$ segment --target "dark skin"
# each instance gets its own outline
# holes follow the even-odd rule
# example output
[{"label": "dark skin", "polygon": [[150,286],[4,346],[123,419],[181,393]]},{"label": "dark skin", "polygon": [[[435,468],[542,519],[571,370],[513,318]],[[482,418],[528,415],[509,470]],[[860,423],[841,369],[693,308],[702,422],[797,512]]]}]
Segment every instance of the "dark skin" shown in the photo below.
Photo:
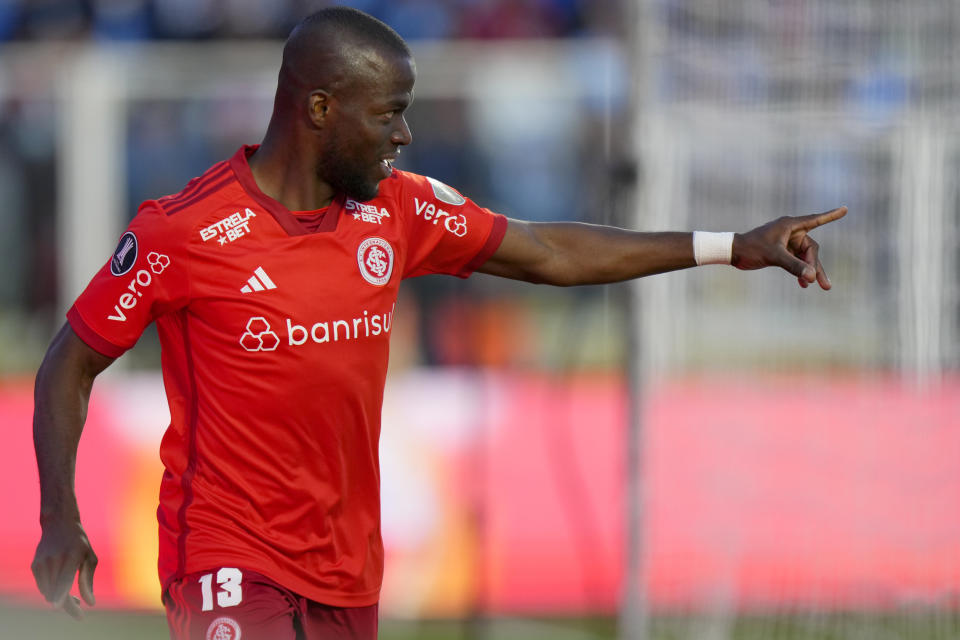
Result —
[{"label": "dark skin", "polygon": [[[380,166],[384,159],[395,160],[401,147],[410,144],[413,138],[403,115],[412,102],[416,69],[411,58],[336,42],[337,36],[332,34],[316,41],[304,54],[327,61],[319,70],[308,64],[284,61],[290,68],[286,75],[299,79],[279,88],[274,113],[259,150],[250,160],[250,167],[261,190],[294,211],[313,210],[328,206],[335,195],[342,192],[363,202],[375,197],[381,180],[390,174]],[[338,53],[330,52],[330,47],[338,47]]]},{"label": "dark skin", "polygon": [[81,596],[88,605],[94,605],[93,576],[98,560],[82,527],[74,487],[76,455],[93,381],[113,360],[96,352],[79,339],[66,323],[52,342],[38,372],[35,385],[34,441],[38,463],[41,493],[40,517],[42,536],[31,567],[39,589],[50,602],[76,618],[83,617],[79,599],[69,593],[76,575]]},{"label": "dark skin", "polygon": [[[401,148],[413,140],[403,114],[412,102],[416,67],[409,56],[350,43],[338,34],[299,34],[295,31],[288,43],[274,113],[260,148],[249,162],[260,190],[294,211],[325,208],[339,192],[364,201],[373,197]],[[74,488],[76,454],[94,378],[113,361],[83,343],[66,323],[53,341],[37,374],[35,394],[34,439],[40,477],[42,535],[32,566],[38,588],[51,603],[75,617],[83,616],[79,599],[69,593],[75,578],[83,601],[93,606],[93,575],[98,561],[82,528]],[[478,271],[500,277],[562,286],[611,283],[695,266],[691,232],[641,232],[577,223],[534,223],[511,219],[500,247]],[[845,216],[845,206],[825,213],[796,217],[782,217],[733,238],[732,265],[748,271],[771,266],[786,269],[804,288],[815,282],[824,290],[832,287],[819,258],[819,246],[808,234],[812,229]]]}]

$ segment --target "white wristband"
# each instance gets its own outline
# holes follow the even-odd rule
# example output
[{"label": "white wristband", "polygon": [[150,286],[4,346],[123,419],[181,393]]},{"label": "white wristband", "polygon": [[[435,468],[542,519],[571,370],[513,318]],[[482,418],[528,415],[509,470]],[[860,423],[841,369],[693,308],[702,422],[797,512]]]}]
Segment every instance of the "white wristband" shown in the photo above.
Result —
[{"label": "white wristband", "polygon": [[732,248],[734,236],[734,232],[723,232],[717,233],[713,232],[693,231],[693,247],[695,260],[698,266],[709,264],[731,264],[732,258]]}]

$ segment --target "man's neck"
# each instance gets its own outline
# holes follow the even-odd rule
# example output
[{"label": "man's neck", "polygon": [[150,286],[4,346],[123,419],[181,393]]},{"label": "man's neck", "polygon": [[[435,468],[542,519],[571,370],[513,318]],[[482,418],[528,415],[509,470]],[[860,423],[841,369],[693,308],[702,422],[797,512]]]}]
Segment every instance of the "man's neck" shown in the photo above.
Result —
[{"label": "man's neck", "polygon": [[295,144],[280,144],[268,133],[259,148],[248,160],[254,180],[263,193],[284,205],[289,211],[310,211],[329,206],[335,194],[331,187],[317,178],[311,163],[311,155]]}]

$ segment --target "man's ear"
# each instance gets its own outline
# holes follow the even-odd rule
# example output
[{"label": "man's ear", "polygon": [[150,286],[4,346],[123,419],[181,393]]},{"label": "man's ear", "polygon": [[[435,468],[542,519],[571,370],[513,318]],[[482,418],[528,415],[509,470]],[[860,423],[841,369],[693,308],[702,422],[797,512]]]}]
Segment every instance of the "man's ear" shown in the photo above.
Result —
[{"label": "man's ear", "polygon": [[324,128],[326,121],[332,101],[332,96],[328,91],[318,89],[310,93],[307,98],[308,102],[308,116],[315,127]]}]

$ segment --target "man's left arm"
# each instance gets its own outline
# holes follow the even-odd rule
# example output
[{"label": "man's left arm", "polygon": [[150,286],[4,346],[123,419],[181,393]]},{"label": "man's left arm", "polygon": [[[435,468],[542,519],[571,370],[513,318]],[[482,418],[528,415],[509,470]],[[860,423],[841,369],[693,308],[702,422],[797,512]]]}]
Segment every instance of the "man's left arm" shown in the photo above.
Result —
[{"label": "man's left arm", "polygon": [[[641,232],[580,223],[534,223],[511,219],[499,248],[478,270],[484,273],[536,283],[566,286],[617,282],[695,266],[699,263],[691,232]],[[727,249],[730,263],[743,271],[775,266],[788,270],[804,288],[815,281],[825,290],[831,286],[819,258],[819,246],[808,234],[812,229],[843,217],[847,211],[846,206],[823,213],[796,217],[782,217],[744,233],[733,234],[732,243]]]}]

